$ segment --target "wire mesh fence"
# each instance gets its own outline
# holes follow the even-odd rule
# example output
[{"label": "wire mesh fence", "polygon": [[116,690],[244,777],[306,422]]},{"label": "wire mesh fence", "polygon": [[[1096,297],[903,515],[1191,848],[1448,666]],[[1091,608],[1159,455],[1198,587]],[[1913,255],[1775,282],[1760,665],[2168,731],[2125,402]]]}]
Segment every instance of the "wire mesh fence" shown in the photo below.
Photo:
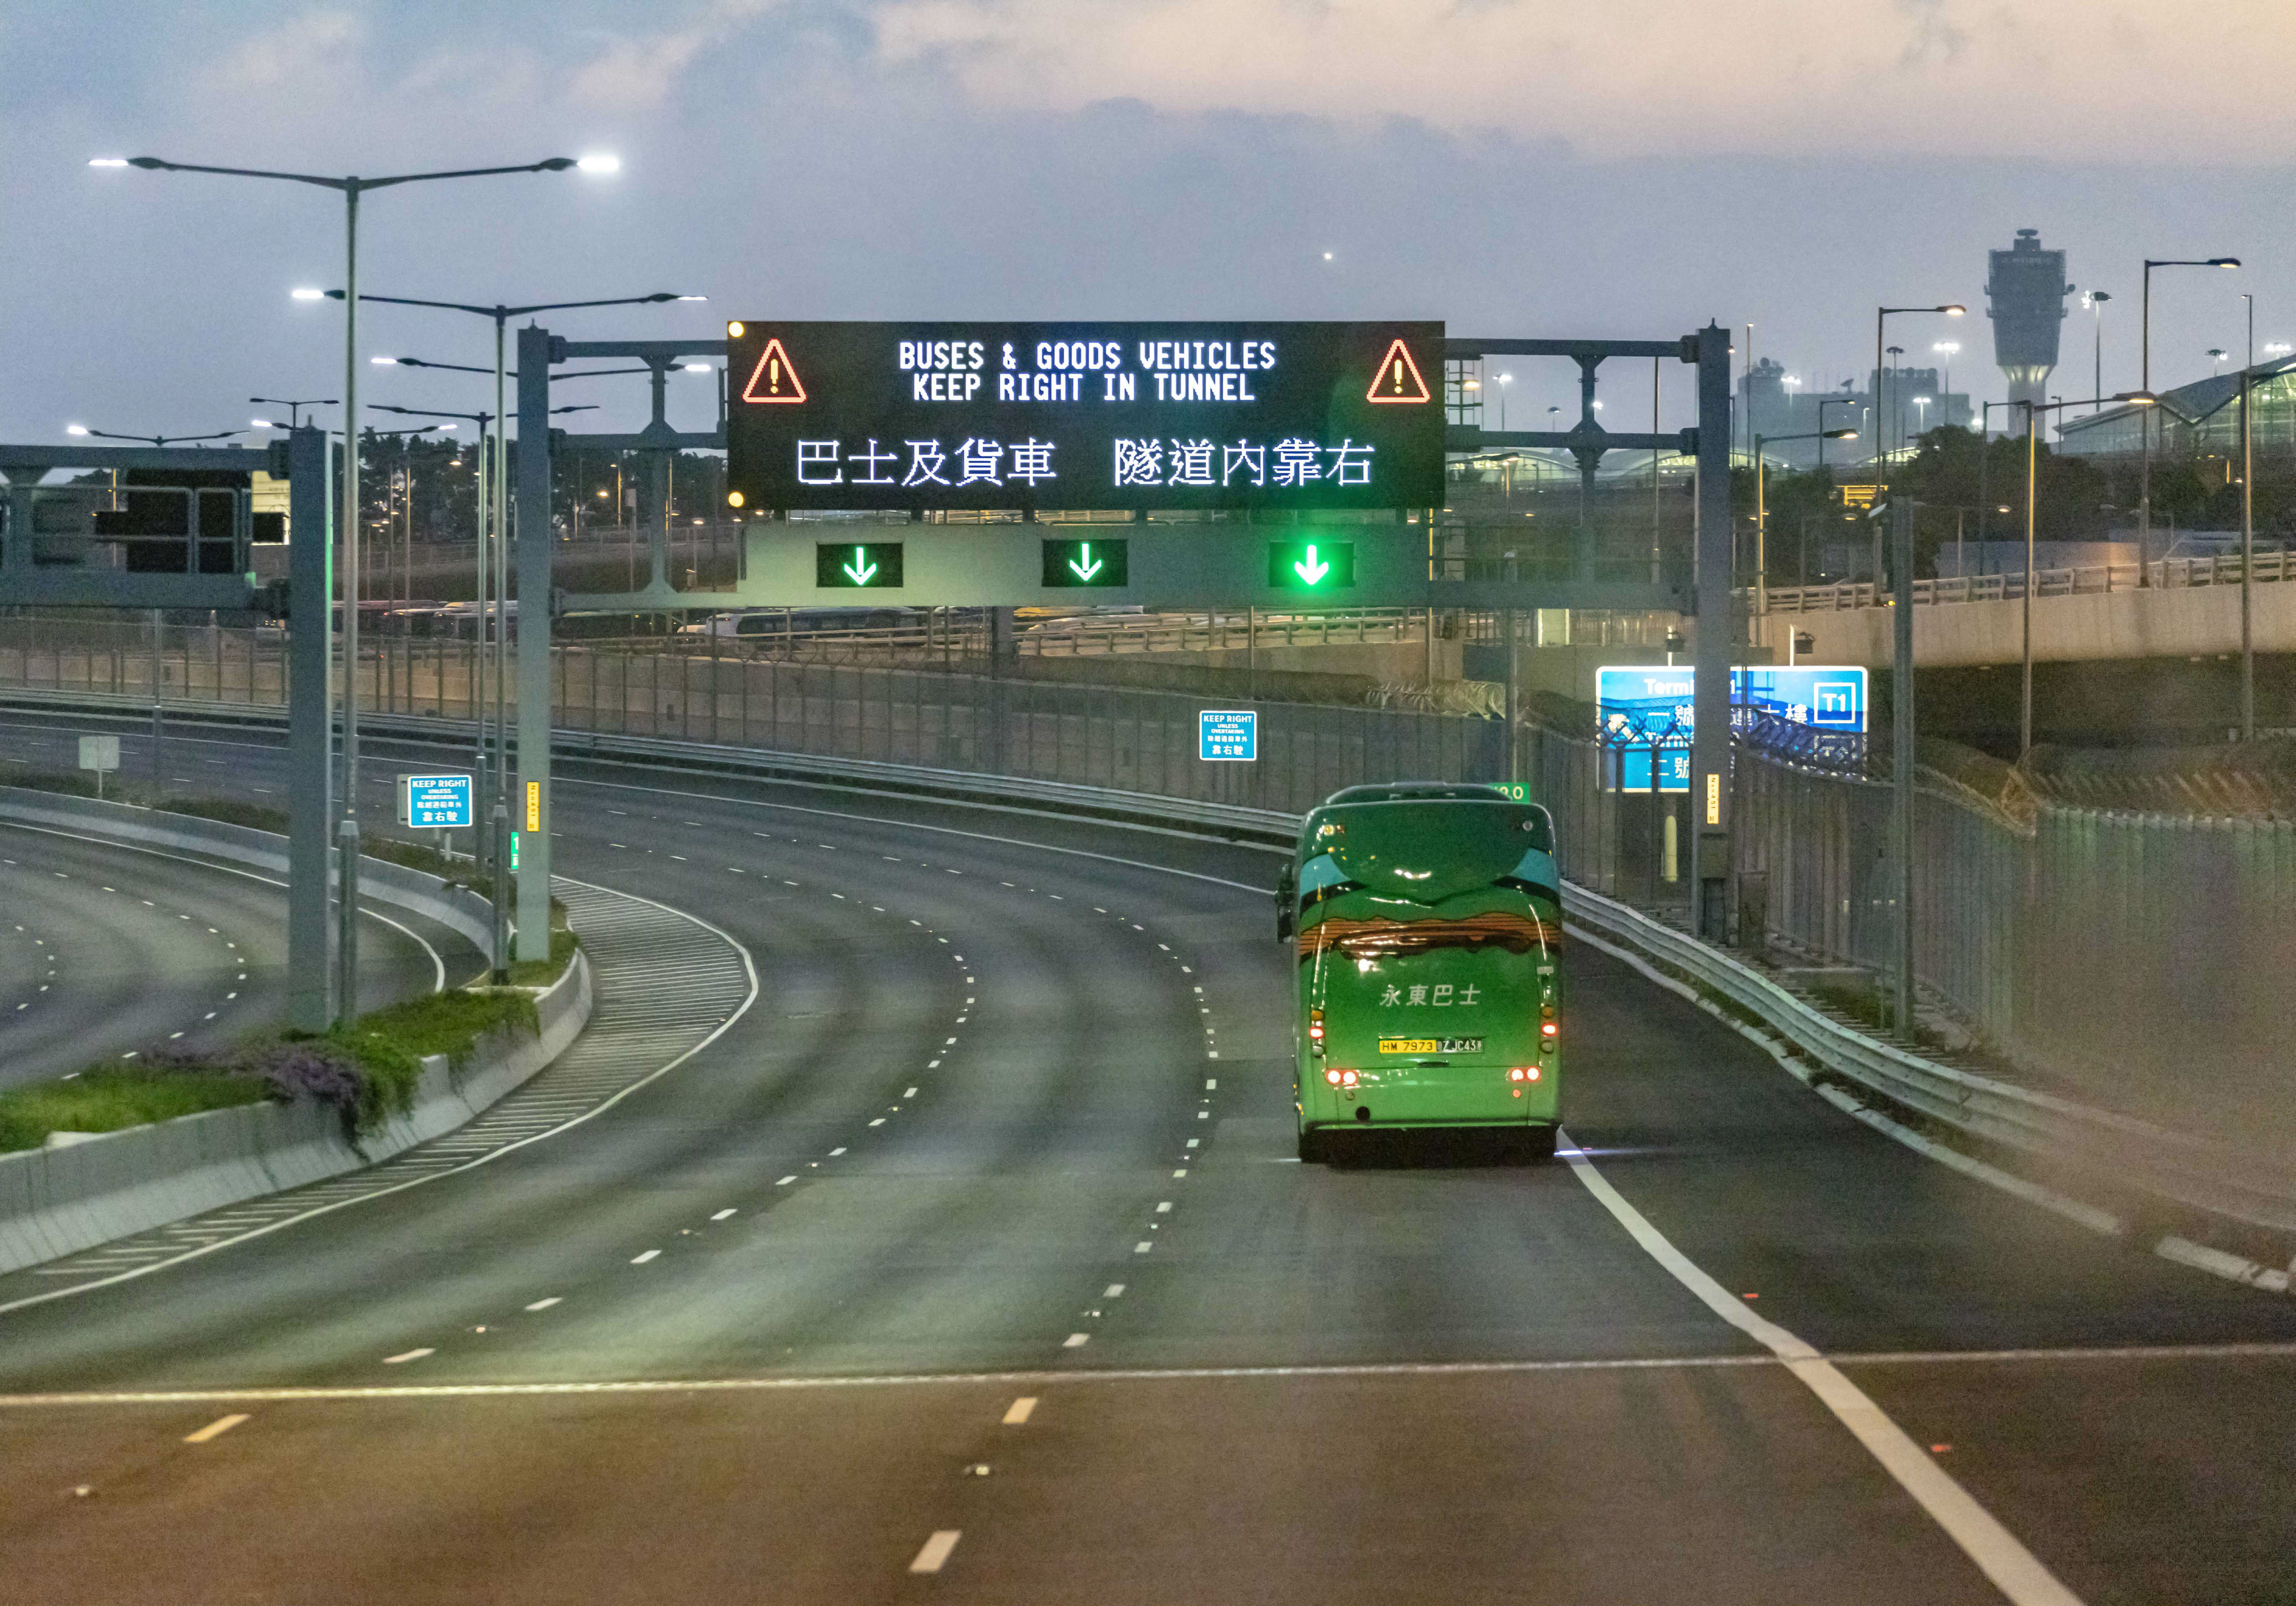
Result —
[{"label": "wire mesh fence", "polygon": [[[1685,794],[1651,790],[1679,732],[1580,738],[1484,716],[1394,708],[1259,701],[1257,762],[1207,762],[1199,756],[1199,717],[1211,700],[1189,692],[1038,680],[1000,674],[977,658],[936,666],[820,663],[578,642],[553,646],[553,717],[559,726],[1047,780],[1299,813],[1345,785],[1399,778],[1520,784],[1554,814],[1563,872],[1580,885],[1664,914],[1685,906],[1691,880]],[[2296,826],[2284,814],[2246,818],[2062,806],[2014,787],[2016,807],[1934,765],[1923,769],[1915,807],[1915,963],[1923,991],[2014,1057],[2111,1106],[2234,1138],[2293,1145],[2288,1045],[2296,1042]],[[1887,750],[1750,729],[1736,746],[1734,843],[1742,941],[1777,945],[1798,963],[1889,971],[1898,960]],[[0,619],[0,685],[284,708],[284,638],[275,629]],[[478,643],[386,639],[361,655],[360,699],[372,710],[467,720],[480,703]]]}]

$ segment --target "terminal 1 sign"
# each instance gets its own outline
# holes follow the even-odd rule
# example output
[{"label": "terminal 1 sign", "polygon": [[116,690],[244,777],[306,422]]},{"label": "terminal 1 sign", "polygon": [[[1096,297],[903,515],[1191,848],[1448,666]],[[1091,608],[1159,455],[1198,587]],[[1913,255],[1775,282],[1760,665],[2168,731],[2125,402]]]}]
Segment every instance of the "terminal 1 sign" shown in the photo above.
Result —
[{"label": "terminal 1 sign", "polygon": [[1100,324],[766,322],[729,323],[728,502],[757,510],[1132,509],[1379,509],[1439,506],[1444,501],[1443,324],[1432,322],[1114,323]]}]

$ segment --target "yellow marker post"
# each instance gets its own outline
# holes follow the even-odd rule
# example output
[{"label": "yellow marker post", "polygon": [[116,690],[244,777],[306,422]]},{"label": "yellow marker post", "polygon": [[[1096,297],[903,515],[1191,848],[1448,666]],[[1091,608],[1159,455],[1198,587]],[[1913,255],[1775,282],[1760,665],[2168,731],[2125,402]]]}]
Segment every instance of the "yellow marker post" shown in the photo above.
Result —
[{"label": "yellow marker post", "polygon": [[525,830],[529,832],[540,832],[541,826],[541,783],[531,781],[526,783],[526,806]]}]

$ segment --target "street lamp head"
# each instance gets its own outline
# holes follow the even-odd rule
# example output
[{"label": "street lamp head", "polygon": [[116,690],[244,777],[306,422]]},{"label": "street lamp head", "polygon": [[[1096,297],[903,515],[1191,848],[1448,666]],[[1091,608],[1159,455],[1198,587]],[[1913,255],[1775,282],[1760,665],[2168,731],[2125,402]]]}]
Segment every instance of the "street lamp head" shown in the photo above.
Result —
[{"label": "street lamp head", "polygon": [[2222,257],[2209,259],[2206,265],[2226,269],[2239,269],[2243,265],[2240,258],[2232,257]]},{"label": "street lamp head", "polygon": [[160,170],[168,168],[172,165],[162,159],[150,156],[140,156],[135,158],[127,159],[126,165],[144,170]]},{"label": "street lamp head", "polygon": [[1960,304],[1948,304],[1933,309],[1949,316],[1960,316],[1965,315],[1966,307]]},{"label": "street lamp head", "polygon": [[252,418],[250,426],[256,429],[267,430],[276,429],[281,427],[268,420],[261,418]]},{"label": "street lamp head", "polygon": [[2157,404],[2157,396],[2148,391],[2138,390],[2119,393],[2111,398],[2114,402],[2135,406],[2152,406]]},{"label": "street lamp head", "polygon": [[70,423],[66,426],[66,434],[77,437],[85,437],[90,433],[86,426],[77,423]]},{"label": "street lamp head", "polygon": [[609,153],[593,153],[576,160],[571,165],[585,173],[594,175],[610,175],[619,172],[621,165],[619,157]]},{"label": "street lamp head", "polygon": [[316,288],[306,287],[297,287],[291,291],[291,299],[302,301],[314,301],[324,299],[328,292]]},{"label": "street lamp head", "polygon": [[113,157],[100,157],[89,160],[88,166],[100,168],[124,168],[129,165],[127,159]]},{"label": "street lamp head", "polygon": [[370,358],[371,364],[376,365],[399,365],[405,359],[383,355],[377,355]]},{"label": "street lamp head", "polygon": [[2088,293],[2088,299],[2094,303],[2102,303],[2108,302],[2113,299],[2111,293],[2102,291],[2093,291]]},{"label": "street lamp head", "polygon": [[1830,439],[1855,439],[1858,438],[1858,433],[1856,430],[1845,428],[1823,432],[1823,438]]},{"label": "street lamp head", "polygon": [[704,363],[690,363],[683,365],[683,372],[705,374],[712,373],[716,371],[711,365]]}]

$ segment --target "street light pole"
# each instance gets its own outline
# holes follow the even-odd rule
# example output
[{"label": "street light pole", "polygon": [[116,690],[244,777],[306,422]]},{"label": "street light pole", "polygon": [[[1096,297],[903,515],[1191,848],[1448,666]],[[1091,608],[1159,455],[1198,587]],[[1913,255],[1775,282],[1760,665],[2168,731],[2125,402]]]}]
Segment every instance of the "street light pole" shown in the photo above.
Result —
[{"label": "street light pole", "polygon": [[2093,291],[2087,294],[2093,314],[2093,393],[2101,397],[2103,394],[2102,385],[2102,312],[2104,304],[2113,299],[2109,291]]},{"label": "street light pole", "polygon": [[[1900,1032],[1911,1032],[1915,991],[1913,837],[1914,832],[1915,723],[1911,509],[1891,506],[1896,565],[1892,694],[1894,808],[1893,820],[1898,907],[1895,1020]],[[1877,406],[1887,317],[1894,314],[1923,312],[1959,317],[1966,311],[1961,304],[1939,304],[1930,307],[1877,307],[1875,350],[1875,384]],[[1880,508],[1884,457],[1877,452],[1875,473],[1876,510]],[[1878,564],[1875,579],[1878,600],[1880,579]]]},{"label": "street light pole", "polygon": [[[201,173],[293,182],[336,191],[345,198],[346,273],[344,465],[340,513],[343,559],[342,798],[336,833],[340,854],[338,971],[340,1020],[347,1024],[357,1017],[357,924],[358,727],[357,707],[359,569],[359,418],[357,385],[357,228],[358,201],[364,192],[417,182],[574,169],[609,173],[619,168],[616,159],[557,157],[526,164],[399,175],[373,179],[183,163],[146,156],[95,159],[93,167],[132,166],[144,170]],[[299,299],[317,299],[317,292],[299,292]]]},{"label": "street light pole", "polygon": [[[2153,395],[2149,369],[2150,343],[2149,323],[2151,272],[2156,267],[2186,266],[2238,269],[2242,265],[2238,258],[2221,257],[2203,259],[2144,259],[2140,308],[2140,391],[2146,396]],[[2147,413],[2140,418],[2142,442],[2140,477],[2140,529],[2139,581],[2143,586],[2148,574],[2150,543],[2150,474],[2152,454],[2152,414]]]},{"label": "street light pole", "polygon": [[[506,698],[511,658],[507,633],[507,588],[509,574],[506,475],[506,326],[510,319],[543,311],[703,300],[704,297],[664,291],[638,296],[521,306],[469,304],[359,293],[354,284],[326,293],[353,305],[358,300],[463,312],[489,318],[494,326],[495,430],[486,521],[491,526],[491,546],[483,536],[479,551],[479,657],[482,663],[489,648],[485,598],[491,587],[494,609],[493,717],[495,740],[490,760],[482,745],[480,758],[492,802],[483,828],[493,863],[495,980],[499,985],[508,979],[508,853],[510,767]],[[376,359],[420,367],[457,367],[413,359]],[[488,715],[480,708],[474,710],[483,733]],[[547,452],[547,440],[532,443],[532,449]],[[481,442],[481,463],[490,461]]]},{"label": "street light pole", "polygon": [[2254,365],[2254,294],[2244,293],[2247,329],[2246,359],[2242,372],[2240,389],[2242,438],[2241,629],[2241,668],[2239,706],[2241,737],[2245,742],[2255,739],[2254,663],[2252,635],[2253,504],[2252,489],[2253,473],[2251,414],[2252,372]]},{"label": "street light pole", "polygon": [[2032,608],[2037,582],[2036,529],[2038,414],[2083,405],[2101,406],[2103,400],[2149,407],[2154,399],[2148,392],[2124,392],[2111,398],[2095,397],[2067,402],[2060,398],[2040,404],[2020,398],[2005,405],[2026,409],[2028,459],[2025,516],[2025,565],[2021,614],[2022,637],[2019,764],[2022,766],[2032,747],[2033,670]]},{"label": "street light pole", "polygon": [[[1754,435],[1753,447],[1757,480],[1757,555],[1755,586],[1755,616],[1767,619],[1767,563],[1766,445],[1816,439],[1822,466],[1824,442],[1829,438],[1855,439],[1857,431],[1845,429],[1841,430],[1809,432],[1776,436]],[[1805,525],[1803,538],[1803,566],[1806,571],[1807,529]],[[1824,404],[1819,408],[1821,422]]]}]

